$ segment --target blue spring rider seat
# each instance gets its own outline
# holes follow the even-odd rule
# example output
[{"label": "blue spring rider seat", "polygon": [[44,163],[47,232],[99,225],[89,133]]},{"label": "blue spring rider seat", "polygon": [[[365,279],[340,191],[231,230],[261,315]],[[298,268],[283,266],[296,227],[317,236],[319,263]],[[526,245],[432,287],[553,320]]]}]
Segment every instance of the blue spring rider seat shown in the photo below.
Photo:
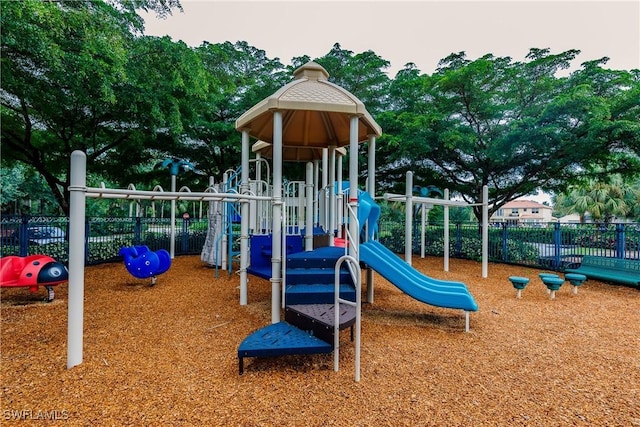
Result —
[{"label": "blue spring rider seat", "polygon": [[151,286],[155,285],[157,276],[167,271],[171,265],[171,258],[169,253],[163,249],[156,251],[151,251],[145,244],[140,246],[122,247],[118,254],[124,258],[124,263],[128,272],[135,277],[141,279],[152,278]]}]

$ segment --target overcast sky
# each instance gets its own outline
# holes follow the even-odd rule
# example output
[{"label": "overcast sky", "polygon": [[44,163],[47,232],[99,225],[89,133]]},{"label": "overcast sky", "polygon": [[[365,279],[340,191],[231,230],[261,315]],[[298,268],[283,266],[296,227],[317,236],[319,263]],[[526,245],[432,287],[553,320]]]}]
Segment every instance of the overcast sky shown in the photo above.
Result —
[{"label": "overcast sky", "polygon": [[340,44],[342,48],[357,53],[371,50],[392,63],[388,71],[391,77],[408,62],[414,62],[422,72],[432,74],[440,60],[453,52],[466,51],[468,59],[475,59],[489,52],[497,56],[509,56],[516,61],[522,61],[531,47],[548,48],[557,53],[570,49],[578,49],[582,52],[574,63],[575,68],[582,62],[608,56],[608,68],[631,70],[640,67],[640,0],[612,1],[583,1],[515,0],[505,1],[459,0],[439,1],[315,1],[309,0],[287,1],[254,1],[182,0],[183,10],[163,20],[146,14],[146,35],[168,35],[191,46],[199,46],[204,40],[213,43],[244,41],[288,65],[293,57],[305,55],[315,58],[327,54],[335,42]]}]

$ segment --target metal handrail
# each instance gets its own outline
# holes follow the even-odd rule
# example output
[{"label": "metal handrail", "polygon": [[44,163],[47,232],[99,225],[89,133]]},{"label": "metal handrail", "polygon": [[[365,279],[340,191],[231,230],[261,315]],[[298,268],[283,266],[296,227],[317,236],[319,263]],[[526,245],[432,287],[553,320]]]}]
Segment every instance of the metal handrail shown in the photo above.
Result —
[{"label": "metal handrail", "polygon": [[[355,381],[359,383],[360,377],[360,359],[361,337],[361,270],[357,259],[349,255],[344,255],[337,260],[335,267],[334,324],[334,370],[336,373],[339,369],[339,342],[340,320],[340,303],[355,307],[355,329],[354,333],[355,347]],[[356,278],[354,281],[356,301],[347,300],[340,297],[340,271],[341,267],[344,262],[346,262],[352,277]]]}]

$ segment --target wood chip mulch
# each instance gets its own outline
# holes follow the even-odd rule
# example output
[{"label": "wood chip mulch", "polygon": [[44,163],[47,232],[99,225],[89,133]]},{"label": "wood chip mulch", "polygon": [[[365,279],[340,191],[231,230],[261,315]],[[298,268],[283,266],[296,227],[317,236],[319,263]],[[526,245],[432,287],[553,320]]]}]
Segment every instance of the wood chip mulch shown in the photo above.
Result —
[{"label": "wood chip mulch", "polygon": [[[237,347],[253,331],[270,323],[270,282],[250,276],[248,306],[239,306],[239,276],[204,266],[198,256],[174,258],[171,269],[159,277],[155,286],[129,275],[122,263],[93,266],[85,269],[84,363],[67,370],[67,283],[56,287],[56,301],[44,304],[45,288],[34,294],[23,288],[1,289],[1,425],[47,425],[181,426],[195,425],[272,426],[596,426],[640,426],[640,289],[587,280],[574,295],[566,283],[551,300],[535,269],[490,263],[488,279],[482,279],[480,263],[452,259],[449,272],[444,272],[442,258],[413,259],[413,266],[432,277],[465,282],[481,309],[470,316],[470,333],[464,333],[464,312],[434,307],[415,301],[375,275],[375,303],[363,306],[361,382],[354,382],[354,348],[346,330],[341,336],[340,371],[333,372],[333,355],[294,356],[245,359],[245,374],[238,376]],[[519,300],[508,276],[526,276],[532,279]]]}]

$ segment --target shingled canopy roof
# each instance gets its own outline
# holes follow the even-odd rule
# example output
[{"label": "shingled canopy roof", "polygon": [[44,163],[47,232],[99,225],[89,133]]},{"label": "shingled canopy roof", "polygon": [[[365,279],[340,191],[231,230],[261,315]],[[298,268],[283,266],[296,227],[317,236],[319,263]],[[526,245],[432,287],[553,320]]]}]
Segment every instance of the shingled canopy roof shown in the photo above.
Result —
[{"label": "shingled canopy roof", "polygon": [[350,145],[350,118],[354,115],[358,116],[358,143],[365,141],[371,136],[381,136],[381,129],[368,112],[362,102],[352,94],[343,88],[328,81],[329,74],[322,66],[312,61],[297,69],[294,73],[295,79],[245,112],[236,122],[236,129],[240,131],[247,129],[250,136],[268,143],[273,143],[273,110],[280,110],[283,115],[283,146],[318,148],[333,146],[341,147]]}]

